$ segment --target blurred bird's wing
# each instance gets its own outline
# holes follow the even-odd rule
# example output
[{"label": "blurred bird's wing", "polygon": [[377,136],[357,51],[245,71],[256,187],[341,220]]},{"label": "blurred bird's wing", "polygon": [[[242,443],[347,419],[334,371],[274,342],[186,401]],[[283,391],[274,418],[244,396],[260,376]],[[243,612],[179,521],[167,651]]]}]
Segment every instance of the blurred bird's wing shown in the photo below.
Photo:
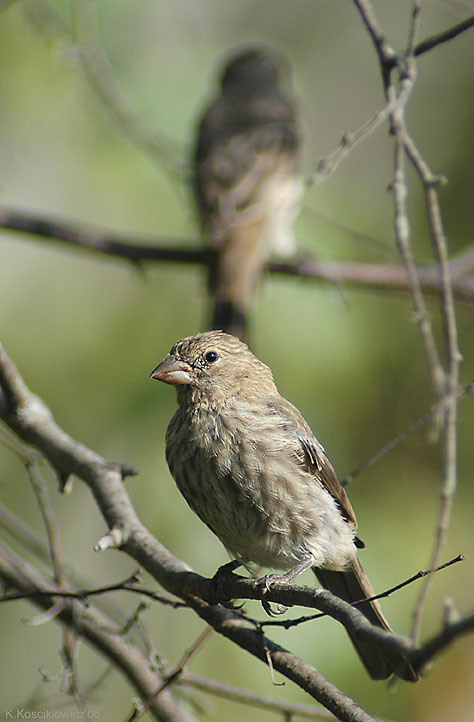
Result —
[{"label": "blurred bird's wing", "polygon": [[259,216],[281,215],[282,208],[293,215],[301,192],[301,180],[295,176],[296,159],[295,154],[297,142],[294,131],[288,123],[275,121],[240,130],[226,138],[216,139],[210,142],[197,167],[195,180],[202,221],[207,229],[211,246],[217,248],[229,240],[237,224],[247,224]]},{"label": "blurred bird's wing", "polygon": [[[215,299],[211,324],[212,328],[221,328],[241,338],[245,338],[246,316],[268,253],[273,249],[285,256],[295,251],[292,227],[303,185],[300,176],[296,173],[298,136],[291,110],[281,101],[276,103],[278,112],[269,115],[256,113],[256,108],[246,106],[249,117],[239,119],[235,103],[228,105],[225,98],[216,103],[203,120],[195,165],[194,181],[201,221],[210,249],[216,254],[211,257],[209,269],[209,287]],[[219,130],[219,123],[229,110],[230,114]]]}]

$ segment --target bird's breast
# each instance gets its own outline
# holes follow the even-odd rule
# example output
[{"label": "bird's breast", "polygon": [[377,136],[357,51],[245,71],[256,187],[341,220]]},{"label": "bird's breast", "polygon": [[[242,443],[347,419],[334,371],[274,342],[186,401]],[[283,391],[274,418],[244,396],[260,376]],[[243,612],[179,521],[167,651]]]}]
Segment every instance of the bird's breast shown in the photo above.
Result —
[{"label": "bird's breast", "polygon": [[262,566],[289,569],[304,558],[317,553],[318,539],[323,539],[329,550],[338,534],[346,534],[350,544],[352,533],[340,514],[334,499],[297,461],[293,438],[285,427],[249,408],[241,419],[242,410],[237,403],[231,413],[221,413],[210,405],[205,412],[190,414],[175,413],[167,432],[167,462],[179,489],[192,509],[211,529],[234,556],[245,562],[250,560]]}]

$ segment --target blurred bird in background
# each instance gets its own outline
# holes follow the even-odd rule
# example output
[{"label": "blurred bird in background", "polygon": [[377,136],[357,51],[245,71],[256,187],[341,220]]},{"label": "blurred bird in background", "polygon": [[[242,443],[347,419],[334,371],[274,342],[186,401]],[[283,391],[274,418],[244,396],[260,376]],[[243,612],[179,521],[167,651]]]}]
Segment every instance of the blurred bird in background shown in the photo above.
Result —
[{"label": "blurred bird in background", "polygon": [[298,118],[290,84],[290,69],[285,58],[265,45],[241,47],[228,59],[221,74],[219,93],[207,109],[199,123],[193,161],[193,187],[205,240],[213,254],[209,282],[210,291],[214,298],[212,328],[222,329],[242,338],[246,336],[246,313],[265,262],[272,248],[281,254],[291,254],[294,249],[291,226],[297,211],[303,184],[297,172],[301,139]]},{"label": "blurred bird in background", "polygon": [[[285,571],[282,579],[287,581],[311,567],[322,585],[349,603],[373,597],[374,591],[357,557],[357,549],[365,545],[356,535],[357,521],[351,505],[322,446],[297,408],[279,394],[270,369],[256,358],[247,346],[234,336],[216,330],[177,341],[168,355],[152,372],[152,377],[176,387],[178,408],[169,425],[166,436],[166,456],[171,473],[190,507],[219,538],[232,557],[245,566],[250,563]],[[417,675],[401,652],[380,648],[376,643],[349,632],[355,648],[372,679],[384,679],[394,674],[407,681],[416,681]],[[358,608],[374,626],[391,631],[376,600],[361,603]]]}]

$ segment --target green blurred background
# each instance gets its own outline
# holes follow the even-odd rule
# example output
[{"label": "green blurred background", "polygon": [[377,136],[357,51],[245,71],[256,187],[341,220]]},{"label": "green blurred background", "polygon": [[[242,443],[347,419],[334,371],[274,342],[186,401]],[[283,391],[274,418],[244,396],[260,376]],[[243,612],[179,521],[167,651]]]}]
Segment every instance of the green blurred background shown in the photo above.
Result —
[{"label": "green blurred background", "polygon": [[[74,35],[77,9],[96,11],[101,47],[129,104],[152,127],[164,135],[181,163],[186,160],[196,120],[212,87],[216,59],[239,42],[261,39],[282,49],[291,60],[307,128],[304,172],[334,149],[345,131],[354,130],[382,103],[375,53],[353,5],[325,0],[263,0],[139,1],[114,0],[74,3],[19,0],[2,4],[0,12],[0,202],[112,229],[123,234],[197,239],[198,232],[185,175],[139,148],[100,99],[85,76]],[[171,389],[149,381],[148,374],[177,338],[204,328],[207,309],[203,269],[157,264],[140,269],[38,239],[2,232],[0,246],[0,326],[2,341],[30,387],[50,405],[58,422],[71,434],[107,458],[136,465],[141,473],[126,484],[139,516],[163,543],[200,573],[210,576],[226,559],[225,551],[182,501],[164,463],[164,431],[176,403]],[[336,289],[325,284],[267,276],[259,291],[252,323],[253,347],[273,369],[280,390],[302,410],[343,477],[428,410],[433,400],[420,340],[408,296]],[[367,548],[360,556],[377,590],[382,590],[427,567],[437,521],[441,453],[425,427],[369,469],[351,486],[350,494]],[[412,134],[433,170],[449,178],[441,191],[444,219],[453,255],[472,243],[474,185],[472,31],[420,58],[418,83],[407,114]],[[391,194],[392,144],[385,127],[359,146],[326,182],[308,190],[296,228],[298,244],[320,258],[355,260],[398,260],[393,244]],[[474,648],[469,638],[458,641],[420,684],[391,689],[367,679],[342,629],[329,619],[272,635],[274,639],[307,660],[373,715],[406,722],[474,721]],[[53,623],[31,628],[22,622],[36,613],[27,603],[11,603],[0,608],[1,669],[0,710],[24,706],[32,693],[64,703],[56,684],[42,684],[38,668],[58,673],[61,635]],[[451,598],[461,615],[473,610],[473,399],[469,396],[459,407],[459,487],[443,561],[464,552],[467,561],[436,575],[424,613],[423,639],[440,629],[445,599]],[[112,583],[132,572],[136,564],[119,552],[93,553],[93,545],[106,529],[87,489],[78,481],[69,497],[60,497],[49,474],[52,497],[67,558],[96,585]],[[282,699],[311,703],[311,699],[289,683],[275,688],[264,666],[214,634],[189,665],[190,671]],[[172,666],[204,627],[191,613],[153,606],[144,618],[153,642]],[[0,490],[3,503],[43,534],[41,522],[22,463],[0,444]],[[471,2],[426,0],[421,17],[421,39],[449,27],[474,10]],[[126,718],[133,693],[118,675],[111,675],[93,697],[103,722]],[[411,2],[381,0],[374,5],[392,43],[405,46]],[[410,173],[410,207],[415,253],[420,260],[431,260],[422,193]],[[396,631],[408,634],[419,582],[383,602],[384,609]],[[473,304],[458,305],[463,382],[474,377]],[[272,720],[271,714],[211,698],[206,702],[210,720]],[[81,681],[86,688],[105,669],[105,662],[81,645],[78,662]],[[129,613],[137,602],[124,594],[113,601]],[[441,341],[438,306],[434,299],[428,304]],[[248,604],[251,614],[262,614],[257,605]]]}]

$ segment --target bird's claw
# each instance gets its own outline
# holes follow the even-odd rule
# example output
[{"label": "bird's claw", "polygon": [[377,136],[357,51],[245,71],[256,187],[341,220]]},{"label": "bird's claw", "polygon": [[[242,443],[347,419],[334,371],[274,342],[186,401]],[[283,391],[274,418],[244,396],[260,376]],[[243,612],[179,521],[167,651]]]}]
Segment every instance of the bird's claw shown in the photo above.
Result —
[{"label": "bird's claw", "polygon": [[256,581],[262,595],[261,603],[264,610],[268,616],[274,617],[285,613],[288,608],[282,604],[278,603],[275,610],[274,608],[273,610],[265,596],[271,589],[273,582],[280,579],[279,575],[269,574]]},{"label": "bird's claw", "polygon": [[224,582],[240,564],[236,559],[219,567],[211,580],[211,604],[217,604],[221,603],[228,608],[235,609],[243,605],[235,605],[229,600],[225,599],[224,588]]}]

